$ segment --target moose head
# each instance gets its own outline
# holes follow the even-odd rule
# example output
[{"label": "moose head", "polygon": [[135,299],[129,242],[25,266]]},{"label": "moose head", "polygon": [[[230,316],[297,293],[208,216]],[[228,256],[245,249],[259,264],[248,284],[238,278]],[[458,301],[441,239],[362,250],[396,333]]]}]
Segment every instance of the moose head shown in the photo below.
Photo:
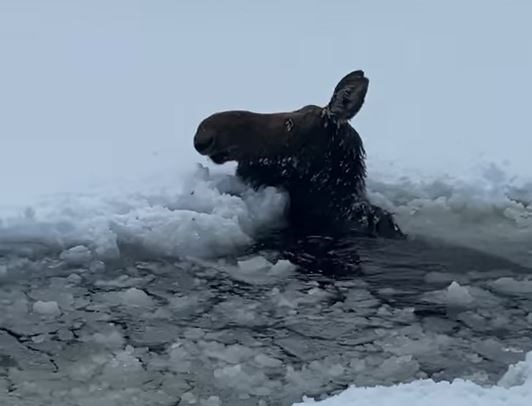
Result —
[{"label": "moose head", "polygon": [[299,223],[327,225],[344,225],[353,221],[366,224],[374,222],[374,213],[385,213],[367,202],[365,190],[365,152],[361,138],[348,121],[358,113],[364,102],[369,83],[362,70],[358,70],[348,74],[338,83],[328,104],[323,107],[308,105],[296,111],[265,114],[247,111],[229,111],[213,114],[200,123],[194,138],[194,146],[199,153],[208,157],[218,165],[232,160],[238,162],[237,175],[254,187],[275,186],[286,190],[290,196],[290,218]]}]

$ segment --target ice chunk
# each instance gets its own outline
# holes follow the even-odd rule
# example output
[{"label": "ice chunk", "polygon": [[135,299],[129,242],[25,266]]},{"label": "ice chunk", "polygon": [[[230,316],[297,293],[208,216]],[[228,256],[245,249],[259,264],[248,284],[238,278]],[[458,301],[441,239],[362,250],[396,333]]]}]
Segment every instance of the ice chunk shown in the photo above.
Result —
[{"label": "ice chunk", "polygon": [[466,305],[472,302],[473,298],[470,293],[467,287],[461,286],[457,282],[453,281],[449,286],[446,291],[446,299],[449,304]]},{"label": "ice chunk", "polygon": [[286,275],[294,271],[297,267],[288,260],[278,260],[274,266],[270,269],[269,273],[272,275]]},{"label": "ice chunk", "polygon": [[262,396],[267,396],[271,394],[272,390],[270,381],[262,371],[257,371],[253,372],[244,370],[241,364],[237,364],[214,369],[214,376],[219,386],[229,388],[237,391],[242,394],[252,394]]},{"label": "ice chunk", "polygon": [[463,286],[454,280],[446,289],[440,291],[430,292],[425,295],[425,299],[432,302],[449,305],[449,306],[468,307],[478,307],[491,308],[499,304],[500,304],[500,299],[491,293],[475,286]]},{"label": "ice chunk", "polygon": [[131,288],[120,294],[120,297],[123,303],[127,305],[143,307],[152,306],[153,302],[150,296],[147,295],[145,291],[137,288]]},{"label": "ice chunk", "polygon": [[527,355],[525,360],[518,363],[510,366],[508,370],[504,375],[499,381],[498,385],[499,385],[505,388],[517,387],[523,385],[527,385],[532,386],[532,352],[529,352]]},{"label": "ice chunk", "polygon": [[74,285],[78,284],[82,281],[82,277],[75,273],[72,273],[67,277],[67,281],[72,284]]},{"label": "ice chunk", "polygon": [[494,338],[488,338],[476,344],[475,349],[483,358],[493,360],[507,365],[511,363],[515,363],[523,357],[522,351],[516,351],[512,349],[507,348],[503,343],[498,340]]},{"label": "ice chunk", "polygon": [[280,260],[273,264],[261,255],[247,259],[237,261],[237,267],[226,265],[222,269],[235,279],[252,284],[266,284],[271,283],[279,279],[288,276],[296,267],[287,260]]},{"label": "ice chunk", "polygon": [[191,359],[191,355],[181,342],[176,342],[171,345],[168,351],[169,356],[169,360],[168,362],[171,369],[177,372],[189,373],[192,365]]},{"label": "ice chunk", "polygon": [[504,277],[498,279],[493,282],[491,286],[496,290],[503,293],[507,294],[518,295],[523,295],[532,294],[532,280],[518,280],[508,277]]},{"label": "ice chunk", "polygon": [[386,359],[374,373],[383,379],[391,379],[403,381],[415,375],[415,374],[419,369],[419,365],[417,361],[410,355],[404,355],[406,356],[392,357]]},{"label": "ice chunk", "polygon": [[100,377],[98,378],[107,384],[120,387],[129,387],[139,385],[147,378],[146,372],[145,372],[139,359],[135,355],[133,347],[127,345],[125,349],[114,354],[110,360],[106,360]]},{"label": "ice chunk", "polygon": [[206,399],[204,399],[200,400],[200,406],[220,406],[223,404],[218,396],[211,396]]},{"label": "ice chunk", "polygon": [[197,404],[198,401],[195,395],[191,392],[185,392],[181,397],[181,402],[185,404],[189,404],[192,405]]},{"label": "ice chunk", "polygon": [[41,315],[55,316],[59,315],[61,312],[59,308],[58,303],[54,301],[36,301],[33,305],[33,311],[36,313],[43,314]]},{"label": "ice chunk", "polygon": [[201,338],[205,335],[205,331],[199,328],[195,328],[191,327],[192,328],[187,328],[183,333],[186,338],[193,340],[197,340]]},{"label": "ice chunk", "polygon": [[199,344],[200,348],[203,348],[204,353],[209,357],[217,359],[222,360],[228,363],[235,364],[239,363],[249,358],[253,355],[253,351],[249,348],[246,347],[239,344],[230,345],[226,346],[223,344],[215,342],[208,342],[200,341]]},{"label": "ice chunk", "polygon": [[271,290],[269,295],[273,303],[280,307],[286,307],[295,309],[300,306],[308,305],[319,306],[320,303],[330,297],[330,293],[323,289],[313,287],[304,293],[299,290],[292,287],[289,287],[282,292],[276,287]]},{"label": "ice chunk", "polygon": [[125,341],[123,336],[118,330],[112,330],[107,332],[97,332],[91,335],[84,338],[82,341],[93,342],[112,348],[121,348]]},{"label": "ice chunk", "polygon": [[276,358],[274,358],[264,354],[257,354],[254,358],[255,362],[262,367],[271,368],[279,367],[282,366],[282,361]]},{"label": "ice chunk", "polygon": [[92,259],[92,253],[87,247],[82,245],[78,245],[64,251],[60,254],[60,258],[65,261],[68,265],[75,266],[82,266],[88,264]]},{"label": "ice chunk", "polygon": [[35,343],[38,344],[42,343],[48,339],[49,339],[49,336],[46,334],[42,334],[40,335],[34,336],[30,339]]},{"label": "ice chunk", "polygon": [[273,265],[265,258],[261,256],[256,256],[246,260],[242,260],[238,261],[238,266],[241,271],[246,272],[250,272],[265,271],[269,270]]}]

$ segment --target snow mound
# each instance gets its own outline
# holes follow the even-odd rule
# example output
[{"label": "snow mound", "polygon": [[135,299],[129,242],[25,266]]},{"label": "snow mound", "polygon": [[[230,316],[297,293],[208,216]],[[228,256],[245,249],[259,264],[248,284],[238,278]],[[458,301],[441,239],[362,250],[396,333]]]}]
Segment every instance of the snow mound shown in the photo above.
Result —
[{"label": "snow mound", "polygon": [[14,252],[16,246],[21,255],[33,255],[40,250],[62,251],[60,257],[68,264],[75,266],[85,266],[94,259],[106,260],[120,257],[121,247],[128,246],[136,250],[161,256],[178,257],[185,255],[204,257],[222,255],[251,242],[256,231],[280,224],[287,196],[270,187],[257,192],[251,190],[238,181],[236,177],[228,175],[212,175],[207,168],[201,166],[190,176],[171,180],[165,184],[153,184],[128,190],[103,190],[77,195],[57,196],[21,210],[0,206],[0,252]]},{"label": "snow mound", "polygon": [[411,236],[420,236],[438,239],[510,258],[527,266],[532,265],[532,189],[532,180],[511,176],[502,168],[491,164],[476,168],[458,178],[440,174],[432,175],[411,171],[385,163],[369,162],[368,192],[372,202],[394,212],[403,230]]}]

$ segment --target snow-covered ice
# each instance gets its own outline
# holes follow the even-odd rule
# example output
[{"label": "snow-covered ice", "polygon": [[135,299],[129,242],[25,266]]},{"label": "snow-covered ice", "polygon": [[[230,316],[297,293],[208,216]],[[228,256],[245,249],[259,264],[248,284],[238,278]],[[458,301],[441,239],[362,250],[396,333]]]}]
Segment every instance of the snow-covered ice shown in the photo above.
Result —
[{"label": "snow-covered ice", "polygon": [[255,233],[275,226],[282,221],[282,213],[286,205],[286,196],[272,188],[254,192],[243,186],[233,175],[211,175],[206,167],[200,167],[188,178],[171,179],[166,183],[149,185],[140,190],[102,190],[91,193],[53,198],[18,211],[11,206],[3,209],[0,204],[0,252],[16,249],[24,249],[27,255],[36,252],[61,250],[61,259],[72,265],[82,266],[94,259],[108,260],[119,257],[123,246],[153,254],[172,257],[187,256],[215,256],[228,253],[251,242]]}]

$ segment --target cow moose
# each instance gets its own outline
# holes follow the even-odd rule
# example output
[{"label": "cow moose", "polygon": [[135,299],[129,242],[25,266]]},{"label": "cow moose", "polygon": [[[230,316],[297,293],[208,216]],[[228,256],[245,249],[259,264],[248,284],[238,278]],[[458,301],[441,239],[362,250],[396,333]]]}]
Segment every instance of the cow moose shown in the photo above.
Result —
[{"label": "cow moose", "polygon": [[349,123],[362,107],[370,82],[361,69],[348,74],[337,84],[330,101],[325,107],[308,105],[295,111],[265,114],[247,111],[227,111],[214,114],[204,119],[199,125],[194,138],[195,149],[201,154],[207,156],[218,165],[232,160],[238,163],[236,175],[255,188],[274,186],[286,191],[289,196],[288,220],[292,226],[313,232],[318,231],[329,232],[345,231],[390,237],[404,236],[390,213],[369,203],[366,192],[366,181],[365,151],[361,137]]}]

